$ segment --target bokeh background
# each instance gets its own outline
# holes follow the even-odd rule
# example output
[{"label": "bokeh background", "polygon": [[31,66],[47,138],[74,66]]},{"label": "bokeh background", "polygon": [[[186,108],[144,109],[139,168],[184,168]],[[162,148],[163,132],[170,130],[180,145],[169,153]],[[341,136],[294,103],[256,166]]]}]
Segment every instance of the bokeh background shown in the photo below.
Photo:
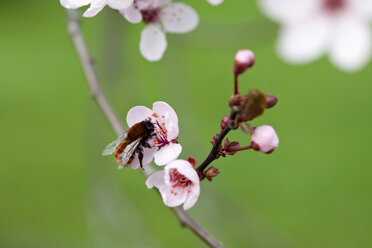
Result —
[{"label": "bokeh background", "polygon": [[[260,88],[263,92],[277,95],[280,99],[276,107],[254,121],[254,125],[271,124],[277,129],[281,143],[277,150],[269,155],[248,151],[214,162],[222,172],[213,182],[203,181],[200,200],[189,212],[193,217],[228,247],[307,247],[372,247],[371,155],[371,63],[359,72],[351,74],[340,71],[330,64],[326,57],[308,65],[294,66],[281,61],[274,52],[278,26],[263,16],[255,1],[238,0],[228,1],[218,7],[212,7],[206,1],[192,0],[186,2],[195,8],[200,16],[200,25],[194,32],[183,35],[168,35],[168,49],[163,59],[156,63],[147,62],[138,52],[139,36],[144,24],[133,25],[126,22],[118,13],[107,8],[95,18],[82,20],[83,29],[91,52],[94,56],[106,95],[124,122],[127,110],[136,105],[151,106],[154,101],[162,100],[172,105],[179,115],[180,125],[180,141],[183,146],[182,159],[192,155],[200,163],[207,155],[211,147],[209,141],[219,130],[220,118],[229,112],[227,102],[233,90],[232,65],[236,49],[247,48],[254,50],[257,60],[255,67],[241,77],[240,91],[247,92],[251,88]],[[0,2],[0,138],[0,196],[0,248],[34,247],[207,247],[187,229],[182,229],[171,211],[163,205],[158,195],[145,187],[143,175],[133,170],[118,170],[113,158],[101,157],[101,151],[115,136],[90,96],[77,56],[66,31],[66,12],[57,1],[44,0],[34,1],[13,0]],[[249,136],[237,130],[229,138],[249,145]]]}]

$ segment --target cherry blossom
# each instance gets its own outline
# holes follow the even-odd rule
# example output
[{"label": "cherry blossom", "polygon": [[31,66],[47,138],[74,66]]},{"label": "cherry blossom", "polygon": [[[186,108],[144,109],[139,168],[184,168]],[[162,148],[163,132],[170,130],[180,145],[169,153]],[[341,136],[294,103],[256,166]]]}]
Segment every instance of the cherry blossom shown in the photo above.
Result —
[{"label": "cherry blossom", "polygon": [[146,179],[146,184],[149,189],[154,187],[158,188],[161,194],[164,204],[170,207],[175,207],[183,204],[184,210],[187,210],[194,206],[198,199],[200,192],[200,181],[199,177],[197,173],[193,167],[188,161],[184,160],[175,160],[165,166],[164,170],[158,171],[154,173]]},{"label": "cherry blossom", "polygon": [[355,71],[363,67],[368,63],[371,53],[371,46],[372,42],[370,25],[372,18],[372,0],[260,0],[262,10],[271,18],[281,24],[281,28],[277,45],[277,49],[280,57],[289,62],[294,63],[306,63],[312,61],[320,57],[327,52],[332,63],[339,68],[346,71]]},{"label": "cherry blossom", "polygon": [[207,0],[210,4],[214,5],[218,5],[222,3],[224,1],[222,0]]},{"label": "cherry blossom", "polygon": [[133,2],[133,0],[60,0],[61,5],[66,8],[71,9],[76,9],[90,4],[90,7],[84,12],[83,16],[86,17],[92,17],[96,15],[107,5],[112,8],[118,10],[128,8]]},{"label": "cherry blossom", "polygon": [[161,59],[165,51],[167,46],[166,33],[186,33],[191,31],[196,28],[199,22],[198,14],[189,6],[183,3],[173,3],[169,0],[135,0],[133,4],[129,7],[120,11],[120,12],[129,22],[136,23],[143,21],[146,25],[141,34],[140,45],[140,52],[148,61],[157,61]]},{"label": "cherry blossom", "polygon": [[[148,142],[152,148],[144,148],[144,152],[143,165],[149,164],[154,157],[156,165],[164,165],[176,159],[182,151],[182,147],[177,140],[179,132],[178,123],[178,118],[176,113],[171,106],[164,102],[158,101],[153,104],[153,108],[152,110],[144,106],[137,106],[130,109],[127,115],[127,122],[129,127],[130,127],[137,123],[147,119],[150,119],[153,123],[155,127],[155,136]],[[136,154],[135,159],[129,167],[136,169],[139,168],[139,161]]]},{"label": "cherry blossom", "polygon": [[252,145],[251,145],[253,149],[266,153],[271,153],[279,144],[279,139],[273,127],[269,125],[264,125],[262,126],[256,127],[253,132],[251,138]]}]

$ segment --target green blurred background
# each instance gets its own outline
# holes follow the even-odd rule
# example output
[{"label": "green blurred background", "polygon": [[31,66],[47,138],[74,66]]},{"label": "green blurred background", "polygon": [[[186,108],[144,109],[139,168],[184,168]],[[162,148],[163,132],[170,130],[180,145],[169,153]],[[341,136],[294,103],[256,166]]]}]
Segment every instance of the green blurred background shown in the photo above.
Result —
[{"label": "green blurred background", "polygon": [[[262,15],[255,1],[238,0],[228,1],[218,7],[213,7],[201,0],[186,1],[197,10],[200,16],[200,25],[194,32],[183,35],[168,35],[168,49],[163,59],[157,63],[146,62],[138,51],[139,36],[144,24],[133,25],[128,23],[117,13],[107,8],[95,18],[83,20],[83,27],[89,47],[96,60],[99,74],[110,101],[123,121],[129,108],[138,105],[151,106],[154,101],[162,100],[172,105],[179,115],[180,125],[180,141],[183,146],[182,159],[192,155],[200,164],[211,148],[209,141],[218,130],[221,117],[228,113],[227,101],[233,91],[232,70],[233,55],[237,49],[246,48],[254,50],[257,60],[255,67],[241,77],[240,89],[243,93],[254,87],[279,96],[278,105],[254,121],[254,125],[271,124],[277,129],[281,143],[277,150],[269,155],[248,151],[214,162],[222,172],[213,182],[203,181],[200,200],[189,212],[193,217],[228,247],[372,247],[371,152],[371,63],[358,73],[349,74],[339,71],[324,58],[306,66],[293,66],[281,61],[274,52],[278,26]],[[114,159],[101,157],[100,152],[115,136],[90,96],[77,56],[66,31],[66,12],[57,1],[44,0],[34,1],[13,0],[0,2],[0,83],[1,143],[0,190],[1,194],[0,215],[0,247],[207,247],[187,229],[182,229],[171,211],[163,205],[158,195],[145,187],[143,177],[138,171],[117,169]],[[249,136],[237,131],[228,137],[237,140],[243,145],[249,144]]]}]

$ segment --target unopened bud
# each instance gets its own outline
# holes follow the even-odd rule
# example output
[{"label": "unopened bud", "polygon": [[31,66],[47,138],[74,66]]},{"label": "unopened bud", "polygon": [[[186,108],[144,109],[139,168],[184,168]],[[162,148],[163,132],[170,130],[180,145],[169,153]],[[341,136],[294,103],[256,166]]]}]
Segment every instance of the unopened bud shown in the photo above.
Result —
[{"label": "unopened bud", "polygon": [[266,94],[265,96],[266,100],[266,108],[271,108],[275,106],[278,100],[278,98],[274,95],[270,94]]},{"label": "unopened bud", "polygon": [[195,160],[193,157],[190,157],[187,159],[190,164],[195,168],[196,161]]},{"label": "unopened bud", "polygon": [[220,173],[218,169],[212,166],[212,167],[209,168],[205,173],[205,177],[210,181],[212,181],[212,178],[217,176]]},{"label": "unopened bud", "polygon": [[249,68],[253,66],[255,62],[255,56],[253,52],[249,50],[240,50],[236,53],[235,58],[235,62],[233,70],[234,74],[237,75],[241,74],[248,68]]},{"label": "unopened bud", "polygon": [[266,153],[271,153],[279,144],[279,139],[273,127],[269,125],[264,125],[262,126],[256,127],[253,132],[251,138],[251,145],[254,150],[260,151]]},{"label": "unopened bud", "polygon": [[230,115],[225,115],[221,120],[221,122],[220,126],[221,124],[221,129],[224,129],[227,124],[228,124],[230,117]]},{"label": "unopened bud", "polygon": [[244,101],[241,102],[240,109],[238,114],[239,116],[238,121],[240,122],[244,122],[249,121],[261,115],[264,111],[266,107],[266,100],[265,95],[260,92],[259,90],[255,89],[249,92],[245,97]]}]

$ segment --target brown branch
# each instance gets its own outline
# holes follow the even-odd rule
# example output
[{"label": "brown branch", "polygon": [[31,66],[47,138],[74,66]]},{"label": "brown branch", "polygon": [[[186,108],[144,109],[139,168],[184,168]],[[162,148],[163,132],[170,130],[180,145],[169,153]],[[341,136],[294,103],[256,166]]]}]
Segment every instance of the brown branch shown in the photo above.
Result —
[{"label": "brown branch", "polygon": [[204,171],[208,166],[208,165],[216,159],[219,158],[219,153],[221,144],[226,135],[232,130],[236,129],[238,127],[235,121],[237,115],[239,110],[239,106],[232,106],[231,111],[230,117],[228,121],[228,124],[222,129],[220,133],[216,135],[214,141],[213,146],[210,152],[207,157],[197,169],[196,169],[198,173],[201,180],[204,179]]},{"label": "brown branch", "polygon": [[[102,111],[103,114],[116,133],[118,135],[122,134],[125,130],[120,121],[115,114],[111,106],[104,95],[100,84],[92,58],[88,50],[80,28],[80,14],[75,10],[68,10],[68,30],[77,52],[86,77],[89,88],[94,99]],[[181,223],[182,227],[187,227],[210,247],[223,248],[224,246],[220,243],[210,234],[204,229],[189,215],[180,207],[174,207],[176,208],[171,208]]]}]

